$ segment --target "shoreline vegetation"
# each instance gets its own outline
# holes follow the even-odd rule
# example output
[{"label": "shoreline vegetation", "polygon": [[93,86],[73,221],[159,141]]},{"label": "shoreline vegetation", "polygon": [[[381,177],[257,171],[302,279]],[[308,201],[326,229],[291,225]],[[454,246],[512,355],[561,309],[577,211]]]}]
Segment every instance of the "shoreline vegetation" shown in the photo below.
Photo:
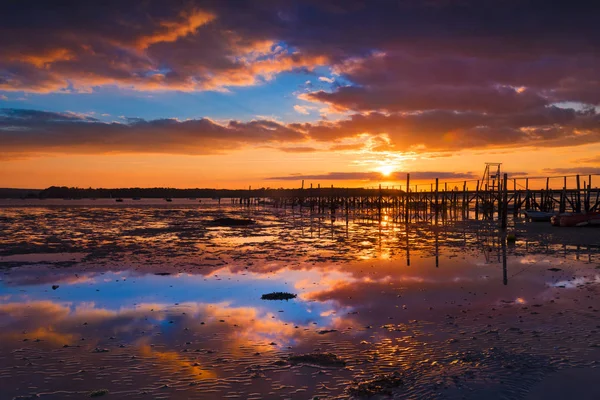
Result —
[{"label": "shoreline vegetation", "polygon": [[[311,188],[269,188],[247,189],[222,189],[200,188],[187,189],[165,188],[85,188],[52,186],[45,189],[20,189],[0,188],[0,198],[11,198],[86,199],[115,198],[190,198],[207,199],[230,198],[257,198],[307,196]],[[377,189],[355,188],[320,188],[321,196],[367,196],[403,193],[404,191],[397,189]]]}]

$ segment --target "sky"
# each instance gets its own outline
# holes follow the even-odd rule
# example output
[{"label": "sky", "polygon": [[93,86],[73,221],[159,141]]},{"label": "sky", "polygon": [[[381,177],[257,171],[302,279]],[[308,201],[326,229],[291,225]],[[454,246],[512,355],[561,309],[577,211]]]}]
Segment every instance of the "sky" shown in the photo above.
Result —
[{"label": "sky", "polygon": [[486,162],[500,162],[509,176],[534,177],[600,173],[600,30],[596,22],[600,3],[528,0],[235,0],[60,1],[8,0],[0,13],[0,187],[44,188],[52,185],[88,187],[299,187],[301,183],[355,187],[404,184],[407,172],[413,181],[427,186],[435,177],[452,183],[481,178]]}]

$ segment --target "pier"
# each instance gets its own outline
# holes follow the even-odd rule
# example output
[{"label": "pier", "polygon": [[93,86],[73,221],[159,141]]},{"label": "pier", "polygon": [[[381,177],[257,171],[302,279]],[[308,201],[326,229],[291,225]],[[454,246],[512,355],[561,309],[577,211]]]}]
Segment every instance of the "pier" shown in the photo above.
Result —
[{"label": "pier", "polygon": [[466,180],[459,182],[442,182],[438,179],[428,184],[411,185],[410,173],[406,173],[406,185],[400,186],[382,186],[358,189],[312,186],[305,188],[303,183],[301,189],[272,190],[268,194],[250,190],[243,196],[231,201],[247,205],[262,204],[280,208],[306,210],[312,214],[327,215],[334,217],[342,217],[352,213],[366,214],[376,218],[385,215],[396,223],[427,222],[435,224],[449,220],[496,220],[505,228],[509,216],[518,217],[527,210],[561,213],[570,212],[579,213],[600,211],[600,189],[592,183],[594,178],[599,179],[598,175],[574,175],[554,177],[511,177],[507,174],[486,176],[480,180]]}]

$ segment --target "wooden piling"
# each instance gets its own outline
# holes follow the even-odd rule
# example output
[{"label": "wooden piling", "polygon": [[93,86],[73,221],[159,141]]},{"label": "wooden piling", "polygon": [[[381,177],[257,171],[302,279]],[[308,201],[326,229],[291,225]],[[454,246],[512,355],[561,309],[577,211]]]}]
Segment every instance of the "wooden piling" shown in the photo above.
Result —
[{"label": "wooden piling", "polygon": [[435,215],[435,222],[436,226],[438,224],[439,212],[439,207],[438,203],[439,195],[439,180],[437,177],[435,180],[435,211],[434,209]]},{"label": "wooden piling", "polygon": [[409,222],[409,199],[410,177],[410,173],[407,173],[406,180],[406,186],[405,205],[405,222]]},{"label": "wooden piling", "polygon": [[576,177],[576,187],[577,191],[576,196],[576,212],[579,213],[581,212],[581,196],[580,177],[578,174]]},{"label": "wooden piling", "polygon": [[507,183],[508,177],[507,173],[504,173],[503,178],[503,191],[502,212],[502,230],[506,230],[507,226],[508,204],[508,194]]}]

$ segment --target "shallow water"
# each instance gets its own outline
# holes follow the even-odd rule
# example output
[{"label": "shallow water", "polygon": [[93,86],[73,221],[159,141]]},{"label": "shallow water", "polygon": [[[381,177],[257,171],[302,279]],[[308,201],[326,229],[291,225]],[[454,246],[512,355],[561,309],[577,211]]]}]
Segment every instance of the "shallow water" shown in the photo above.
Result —
[{"label": "shallow water", "polygon": [[[4,398],[35,395],[50,399],[84,398],[93,390],[108,389],[107,398],[219,399],[224,398],[349,398],[371,394],[376,398],[521,398],[558,393],[547,382],[579,376],[583,383],[570,391],[575,399],[594,394],[584,386],[600,378],[600,326],[598,292],[600,285],[600,234],[599,230],[556,228],[515,222],[510,229],[518,235],[515,245],[506,245],[493,222],[479,221],[441,224],[435,228],[425,224],[397,225],[385,216],[381,223],[369,215],[342,216],[335,221],[290,209],[242,208],[175,199],[170,203],[144,201],[113,204],[105,200],[10,203],[0,209],[0,385]],[[294,362],[290,355],[331,352],[344,361],[332,365]],[[256,226],[232,228],[206,226],[207,221],[224,216],[256,219]],[[292,292],[299,297],[288,301],[264,301],[260,295],[276,291]],[[386,374],[388,386],[372,384],[365,393],[365,382]]]}]

